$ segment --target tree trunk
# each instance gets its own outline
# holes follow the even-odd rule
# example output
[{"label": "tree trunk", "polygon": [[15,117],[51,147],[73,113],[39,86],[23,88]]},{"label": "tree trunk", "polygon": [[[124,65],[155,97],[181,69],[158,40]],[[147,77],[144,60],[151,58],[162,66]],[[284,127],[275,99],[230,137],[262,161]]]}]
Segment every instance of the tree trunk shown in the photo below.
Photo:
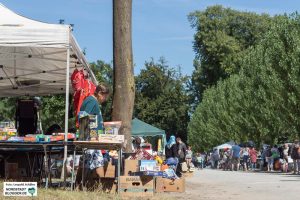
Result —
[{"label": "tree trunk", "polygon": [[113,50],[114,84],[112,119],[114,121],[122,121],[122,126],[120,130],[121,134],[125,135],[126,152],[131,152],[131,124],[133,112],[135,92],[135,88],[133,66],[132,43],[131,23],[132,13],[132,0],[113,0]]}]

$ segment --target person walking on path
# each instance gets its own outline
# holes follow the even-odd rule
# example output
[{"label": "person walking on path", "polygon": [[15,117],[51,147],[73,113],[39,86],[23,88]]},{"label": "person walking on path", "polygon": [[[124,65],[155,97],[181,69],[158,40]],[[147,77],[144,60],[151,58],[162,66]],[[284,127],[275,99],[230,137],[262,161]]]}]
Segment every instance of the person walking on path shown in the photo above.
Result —
[{"label": "person walking on path", "polygon": [[189,145],[186,151],[186,155],[185,159],[189,170],[192,166],[192,163],[191,165],[192,161],[193,153],[191,149],[191,145],[190,147]]},{"label": "person walking on path", "polygon": [[267,171],[273,171],[273,164],[274,160],[272,159],[272,155],[271,148],[269,145],[266,149],[265,153],[265,157],[267,165]]},{"label": "person walking on path", "polygon": [[203,169],[204,167],[205,157],[204,159],[205,155],[204,154],[198,153],[196,155],[197,168],[199,169]]},{"label": "person walking on path", "polygon": [[278,170],[278,164],[280,156],[279,149],[278,151],[278,146],[276,145],[275,144],[271,150],[271,154],[273,155],[271,155],[273,163],[272,161],[272,164],[273,170]]},{"label": "person walking on path", "polygon": [[218,169],[220,158],[219,150],[218,149],[214,149],[214,152],[212,154],[212,168],[214,169]]},{"label": "person walking on path", "polygon": [[282,171],[286,173],[287,173],[289,169],[287,168],[289,167],[288,164],[288,156],[289,148],[288,144],[284,144],[282,155],[283,156],[282,161],[283,159],[282,166]]},{"label": "person walking on path", "polygon": [[295,141],[292,147],[291,153],[291,157],[293,160],[293,162],[294,174],[298,174],[296,173],[300,174],[300,145],[298,140],[295,140]]},{"label": "person walking on path", "polygon": [[255,171],[256,167],[257,159],[257,152],[255,148],[256,147],[251,147],[249,151],[250,161],[251,164],[250,165],[251,168],[249,168],[253,171]]},{"label": "person walking on path", "polygon": [[177,168],[177,176],[181,177],[182,175],[182,166],[181,166],[185,161],[186,153],[187,149],[186,144],[182,141],[180,137],[177,137],[176,141],[177,141],[178,148],[179,164]]},{"label": "person walking on path", "polygon": [[231,151],[232,164],[231,169],[232,171],[236,170],[236,172],[239,168],[240,158],[241,147],[240,146],[236,144],[237,145],[233,145]]},{"label": "person walking on path", "polygon": [[244,147],[243,149],[242,147],[242,151],[241,154],[242,152],[243,165],[244,171],[248,171],[248,167],[249,155],[249,149],[248,147]]},{"label": "person walking on path", "polygon": [[229,167],[230,163],[230,151],[229,149],[225,149],[224,152],[222,160],[223,162],[223,170],[226,171],[232,168],[231,167],[230,165]]}]

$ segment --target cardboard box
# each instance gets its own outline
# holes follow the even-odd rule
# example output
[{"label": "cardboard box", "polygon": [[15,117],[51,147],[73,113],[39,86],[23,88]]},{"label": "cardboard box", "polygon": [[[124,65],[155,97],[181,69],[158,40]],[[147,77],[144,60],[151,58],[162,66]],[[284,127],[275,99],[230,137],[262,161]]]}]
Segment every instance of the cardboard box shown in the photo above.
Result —
[{"label": "cardboard box", "polygon": [[104,166],[104,174],[105,176],[103,177],[108,178],[115,178],[115,175],[116,167],[117,166],[113,165],[112,164],[110,161],[108,164]]},{"label": "cardboard box", "polygon": [[159,177],[157,177],[155,183],[156,181],[155,190],[157,192],[185,192],[185,178],[183,177],[179,179],[172,180],[170,179]]},{"label": "cardboard box", "polygon": [[94,191],[107,193],[111,194],[115,194],[117,191],[117,181],[114,180],[116,179],[108,178],[89,178],[86,183],[86,187],[87,191]]},{"label": "cardboard box", "polygon": [[153,177],[147,176],[120,176],[120,196],[125,197],[150,197],[154,195],[154,184]]},{"label": "cardboard box", "polygon": [[115,173],[116,167],[114,164],[113,166],[111,162],[107,163],[106,163],[104,167],[101,167],[97,168],[95,172],[94,172],[92,177],[97,178],[115,178]]},{"label": "cardboard box", "polygon": [[139,160],[125,160],[124,175],[125,176],[131,175],[131,173],[135,172],[139,172]]},{"label": "cardboard box", "polygon": [[99,134],[98,136],[98,140],[99,142],[108,143],[124,143],[125,140],[124,135],[120,135],[104,134]]},{"label": "cardboard box", "polygon": [[8,179],[15,179],[19,178],[18,169],[18,163],[13,163],[5,162],[5,178]]}]

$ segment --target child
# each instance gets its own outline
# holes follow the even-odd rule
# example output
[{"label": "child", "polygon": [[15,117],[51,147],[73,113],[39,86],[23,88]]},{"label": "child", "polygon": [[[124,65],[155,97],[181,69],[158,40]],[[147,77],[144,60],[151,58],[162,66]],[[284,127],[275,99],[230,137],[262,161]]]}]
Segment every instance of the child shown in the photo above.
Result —
[{"label": "child", "polygon": [[186,155],[185,159],[188,167],[189,169],[193,166],[191,164],[193,153],[190,146],[188,146],[188,149],[186,151]]}]

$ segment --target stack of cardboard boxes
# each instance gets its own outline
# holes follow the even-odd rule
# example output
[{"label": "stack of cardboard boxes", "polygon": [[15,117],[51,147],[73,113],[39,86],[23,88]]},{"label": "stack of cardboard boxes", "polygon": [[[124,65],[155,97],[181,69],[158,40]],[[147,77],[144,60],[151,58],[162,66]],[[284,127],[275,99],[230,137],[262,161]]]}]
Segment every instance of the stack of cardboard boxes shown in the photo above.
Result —
[{"label": "stack of cardboard boxes", "polygon": [[[118,155],[117,151],[110,151],[109,154],[112,158],[109,162],[106,162],[103,168],[97,168],[95,172],[94,170],[92,177],[94,179],[90,181],[92,181],[91,187],[94,187],[94,182],[97,181],[101,186],[103,191],[109,193],[115,193],[117,189],[117,183],[115,179],[116,179],[117,173],[117,165],[113,165],[113,160],[118,159]],[[93,135],[93,133],[90,133],[90,139],[92,140],[93,137],[101,143],[112,143],[110,144],[119,143],[124,143],[124,135],[119,135],[119,130],[121,126],[121,121],[114,121],[112,122],[104,122],[104,132],[96,133],[96,135]]]},{"label": "stack of cardboard boxes", "polygon": [[117,182],[115,181],[116,173],[116,166],[111,163],[113,162],[109,162],[105,164],[103,168],[98,168],[97,171],[98,172],[94,171],[92,176],[93,180],[91,186],[94,187],[94,181],[101,181],[99,182],[101,186],[103,191],[109,193],[115,193],[117,189]]},{"label": "stack of cardboard boxes", "polygon": [[[153,196],[155,187],[154,185],[154,181],[153,177],[150,176],[138,175],[138,177],[136,173],[140,172],[140,169],[144,170],[148,168],[151,168],[151,162],[147,163],[150,165],[148,165],[144,162],[142,166],[140,165],[142,161],[138,160],[125,160],[124,165],[124,176],[120,176],[120,195],[126,197],[149,197]],[[153,170],[153,166],[152,164],[152,168]]]},{"label": "stack of cardboard boxes", "polygon": [[172,180],[172,179],[165,178],[163,173],[160,169],[160,166],[156,164],[156,160],[125,160],[124,165],[124,176],[120,176],[120,196],[145,197],[150,197],[154,195],[154,193],[167,192],[185,192],[185,178],[176,179]]}]

